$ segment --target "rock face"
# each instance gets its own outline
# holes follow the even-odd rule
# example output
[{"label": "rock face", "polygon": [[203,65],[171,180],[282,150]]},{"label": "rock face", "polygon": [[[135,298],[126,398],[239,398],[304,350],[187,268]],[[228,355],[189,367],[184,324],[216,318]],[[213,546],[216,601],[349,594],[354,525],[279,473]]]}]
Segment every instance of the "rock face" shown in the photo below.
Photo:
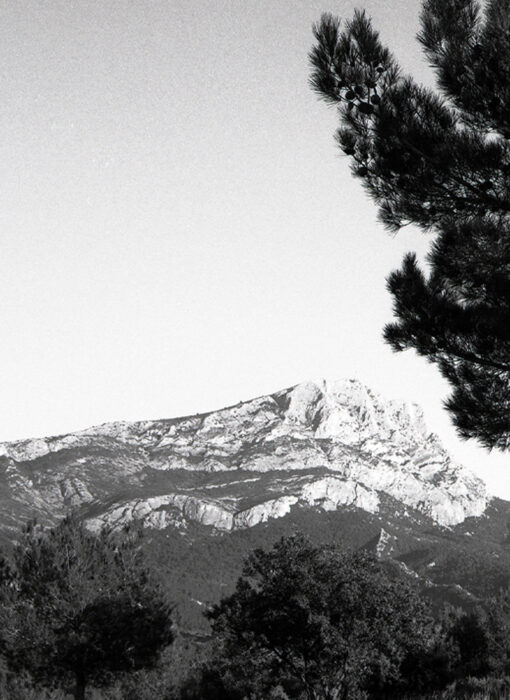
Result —
[{"label": "rock face", "polygon": [[375,515],[388,498],[404,514],[408,511],[444,527],[454,526],[485,511],[489,501],[482,481],[451,460],[436,436],[427,433],[420,408],[383,399],[355,380],[310,382],[211,413],[168,420],[109,423],[70,435],[0,444],[0,493],[4,512],[3,529],[17,527],[23,519],[34,515],[47,522],[53,522],[72,508],[79,508],[93,529],[107,522],[118,527],[134,518],[153,528],[184,527],[192,521],[224,531],[248,528],[271,519],[285,517],[292,509],[311,508],[329,511],[353,507]]}]

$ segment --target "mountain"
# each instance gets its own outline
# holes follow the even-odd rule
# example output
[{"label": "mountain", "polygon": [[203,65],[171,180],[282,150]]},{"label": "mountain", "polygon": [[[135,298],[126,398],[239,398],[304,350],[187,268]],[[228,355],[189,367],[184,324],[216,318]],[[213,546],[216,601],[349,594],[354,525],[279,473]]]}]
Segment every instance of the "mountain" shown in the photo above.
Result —
[{"label": "mountain", "polygon": [[[452,460],[435,435],[428,433],[419,406],[385,400],[357,381],[322,381],[306,383],[214,412],[167,420],[110,423],[62,436],[0,444],[0,530],[6,540],[12,539],[26,520],[34,517],[46,524],[55,523],[72,508],[95,530],[107,523],[117,529],[134,520],[147,528],[154,558],[167,572],[175,596],[199,609],[204,601],[216,598],[233,584],[248,548],[268,545],[278,536],[301,528],[317,541],[342,541],[348,546],[371,546],[379,557],[395,560],[404,571],[420,577],[434,594],[458,586],[467,597],[481,595],[489,584],[500,585],[510,562],[507,527],[510,517],[509,504],[489,498],[483,481]],[[475,562],[484,562],[480,576]]]},{"label": "mountain", "polygon": [[250,526],[272,518],[284,516],[295,506],[313,506],[332,511],[341,506],[354,506],[375,514],[380,510],[382,493],[396,499],[402,508],[413,508],[442,526],[451,526],[483,513],[489,500],[483,482],[460,466],[453,463],[436,436],[427,433],[421,410],[416,406],[384,400],[356,381],[308,383],[211,413],[169,420],[106,424],[65,436],[0,444],[4,497],[11,498],[12,525],[33,511],[44,521],[62,517],[69,508],[90,506],[96,514],[92,525],[103,523],[120,524],[134,518],[159,528],[192,520],[226,531]]}]

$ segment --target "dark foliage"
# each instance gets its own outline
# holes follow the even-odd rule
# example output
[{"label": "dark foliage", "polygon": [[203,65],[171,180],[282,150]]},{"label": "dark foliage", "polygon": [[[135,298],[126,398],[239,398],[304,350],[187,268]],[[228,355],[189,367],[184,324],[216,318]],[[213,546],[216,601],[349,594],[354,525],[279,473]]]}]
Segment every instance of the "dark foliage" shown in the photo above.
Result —
[{"label": "dark foliage", "polygon": [[352,160],[352,173],[360,179],[378,206],[381,220],[393,231],[410,222],[437,234],[429,258],[430,274],[423,273],[413,255],[406,256],[401,269],[391,275],[388,282],[397,321],[385,327],[385,338],[396,351],[412,348],[436,364],[454,389],[446,405],[462,437],[478,439],[486,447],[510,448],[510,189],[510,11],[507,0],[488,0],[483,16],[477,3],[471,0],[424,0],[419,39],[438,78],[439,94],[419,86],[412,78],[403,76],[395,59],[383,45],[364,12],[358,12],[341,30],[340,21],[326,14],[314,29],[317,42],[311,53],[312,85],[323,99],[338,106],[341,124],[336,136],[339,146]]},{"label": "dark foliage", "polygon": [[407,656],[429,647],[432,642],[432,622],[425,605],[407,582],[389,576],[371,555],[364,551],[341,552],[335,547],[314,546],[302,536],[291,536],[280,540],[269,552],[255,550],[247,560],[234,594],[225,599],[208,614],[219,649],[211,665],[204,670],[200,684],[186,697],[198,697],[207,690],[207,697],[274,697],[343,698],[354,697],[362,689],[375,689],[397,681],[402,663]]},{"label": "dark foliage", "polygon": [[119,673],[154,666],[160,651],[173,640],[169,607],[144,562],[138,538],[127,533],[120,539],[104,531],[97,535],[88,532],[74,518],[67,518],[53,530],[44,530],[33,523],[25,529],[20,543],[15,547],[11,569],[6,567],[0,589],[0,641],[2,654],[12,672],[29,672],[34,680],[44,686],[65,688],[74,681],[76,698],[84,698],[86,685],[110,685]]},{"label": "dark foliage", "polygon": [[445,622],[445,634],[454,644],[458,654],[456,669],[457,678],[474,677],[482,678],[488,676],[502,678],[510,673],[510,609],[508,589],[486,602],[483,607],[477,607],[469,613],[453,613]]},{"label": "dark foliage", "polygon": [[454,583],[462,587],[481,599],[487,599],[497,595],[500,590],[508,588],[510,581],[510,572],[506,562],[500,562],[498,558],[482,552],[470,552],[461,546],[459,546],[448,551],[438,554],[435,559],[435,565],[432,570],[423,571],[430,579],[439,584]]},{"label": "dark foliage", "polygon": [[209,659],[197,668],[171,697],[187,700],[203,698],[232,700],[272,698],[369,698],[378,699],[503,697],[510,673],[510,595],[507,590],[466,611],[450,606],[432,620],[429,609],[397,567],[384,568],[366,551],[341,550],[331,545],[313,545],[302,536],[283,537],[270,551],[255,550],[248,558],[234,593],[206,613],[212,624],[213,640]]},{"label": "dark foliage", "polygon": [[[467,610],[450,607],[433,620],[429,609],[398,565],[381,564],[364,549],[355,551],[328,544],[313,544],[301,535],[285,536],[268,551],[257,549],[248,557],[234,592],[206,613],[212,625],[213,638],[177,630],[177,638],[171,646],[168,611],[140,553],[140,541],[129,532],[119,539],[105,533],[95,537],[70,521],[48,533],[31,526],[12,559],[2,564],[2,624],[0,638],[11,672],[0,663],[0,695],[11,700],[61,700],[64,694],[41,689],[64,688],[83,671],[91,700],[153,700],[246,700],[322,698],[389,700],[417,698],[506,698],[510,673],[510,594],[506,591]],[[465,552],[457,561],[445,559],[444,566],[460,566]],[[467,562],[463,576],[469,575],[476,562]],[[83,697],[85,685],[75,687],[75,696]],[[163,644],[162,665],[154,665]]]}]

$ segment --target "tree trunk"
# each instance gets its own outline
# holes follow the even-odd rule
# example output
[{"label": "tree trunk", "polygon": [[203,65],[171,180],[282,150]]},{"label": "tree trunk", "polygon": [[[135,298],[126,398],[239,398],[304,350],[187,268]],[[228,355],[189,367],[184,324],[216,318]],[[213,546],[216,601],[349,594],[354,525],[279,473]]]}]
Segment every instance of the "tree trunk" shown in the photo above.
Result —
[{"label": "tree trunk", "polygon": [[83,673],[77,672],[75,676],[76,681],[75,685],[74,694],[74,700],[85,700],[85,677]]}]

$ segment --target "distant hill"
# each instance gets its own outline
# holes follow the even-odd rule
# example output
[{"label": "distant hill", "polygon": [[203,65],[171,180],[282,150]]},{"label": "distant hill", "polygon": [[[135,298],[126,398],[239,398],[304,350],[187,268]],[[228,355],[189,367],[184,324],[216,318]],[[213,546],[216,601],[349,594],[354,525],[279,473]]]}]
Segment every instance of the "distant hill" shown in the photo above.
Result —
[{"label": "distant hill", "polygon": [[0,444],[0,531],[5,541],[14,538],[25,520],[35,517],[47,525],[56,522],[73,508],[94,530],[106,523],[116,528],[135,520],[148,529],[147,547],[158,566],[164,570],[172,596],[180,603],[183,626],[202,630],[201,612],[206,605],[231,589],[246,553],[255,546],[268,546],[279,536],[301,529],[316,541],[340,542],[350,547],[370,547],[379,557],[418,579],[432,598],[468,603],[505,583],[510,566],[510,503],[489,498],[482,480],[452,461],[436,436],[428,433],[419,407],[385,400],[355,380],[333,382],[311,382],[210,413],[167,420],[110,423],[68,435]]}]

